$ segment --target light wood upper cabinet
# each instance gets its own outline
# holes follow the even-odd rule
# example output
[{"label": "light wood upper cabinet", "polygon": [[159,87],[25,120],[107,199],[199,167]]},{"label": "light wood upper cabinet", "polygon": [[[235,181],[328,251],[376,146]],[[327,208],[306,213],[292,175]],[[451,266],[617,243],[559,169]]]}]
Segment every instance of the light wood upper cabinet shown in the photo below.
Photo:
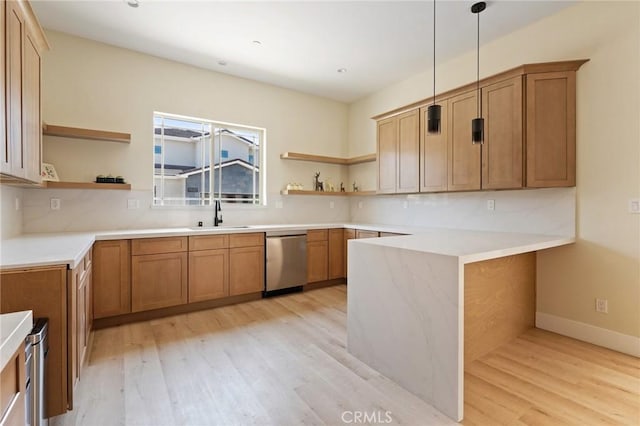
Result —
[{"label": "light wood upper cabinet", "polygon": [[230,289],[229,294],[232,296],[260,292],[264,290],[265,262],[264,234],[262,234],[262,245],[256,246],[229,248],[229,285]]},{"label": "light wood upper cabinet", "polygon": [[328,279],[334,279],[346,277],[345,253],[344,252],[345,248],[344,229],[330,229],[328,233]]},{"label": "light wood upper cabinet", "polygon": [[530,74],[526,76],[526,136],[527,140],[526,187],[550,187],[575,186],[576,153],[575,149],[576,141],[576,113],[575,70],[564,72]]},{"label": "light wood upper cabinet", "polygon": [[419,110],[415,109],[391,118],[378,122],[378,193],[405,193],[418,192],[419,184],[419,124],[420,120]]},{"label": "light wood upper cabinet", "polygon": [[116,240],[114,241],[98,241],[94,244],[93,253],[93,299],[93,318],[102,318],[124,314],[131,312],[131,257],[129,240]]},{"label": "light wood upper cabinet", "polygon": [[502,189],[521,188],[523,184],[523,95],[522,76],[514,78],[482,88],[483,117],[485,118],[484,141],[482,148],[482,189]]},{"label": "light wood upper cabinet", "polygon": [[214,250],[206,250],[189,252],[189,282],[188,301],[189,303],[215,299],[228,296],[229,294],[229,249],[218,249]]},{"label": "light wood upper cabinet", "polygon": [[472,144],[471,125],[472,120],[477,117],[477,94],[474,90],[449,99],[448,108],[448,191],[477,190],[481,189],[481,144]]},{"label": "light wood upper cabinet", "polygon": [[396,189],[397,163],[397,135],[398,123],[397,118],[393,117],[388,119],[379,121],[377,125],[377,148],[378,186],[377,191],[380,193],[394,193]]},{"label": "light wood upper cabinet", "polygon": [[430,134],[427,130],[427,107],[420,108],[420,192],[433,192],[446,191],[448,184],[447,170],[448,146],[448,100],[442,100],[437,103],[441,106],[441,132],[437,134]]},{"label": "light wood upper cabinet", "polygon": [[2,144],[0,164],[0,172],[2,180],[35,183],[41,183],[41,107],[40,103],[41,91],[41,52],[49,48],[43,33],[28,1],[3,1],[1,5],[0,20],[5,31],[0,38],[0,44],[2,51],[2,71],[0,75],[3,87],[0,100],[6,113],[2,118]]}]

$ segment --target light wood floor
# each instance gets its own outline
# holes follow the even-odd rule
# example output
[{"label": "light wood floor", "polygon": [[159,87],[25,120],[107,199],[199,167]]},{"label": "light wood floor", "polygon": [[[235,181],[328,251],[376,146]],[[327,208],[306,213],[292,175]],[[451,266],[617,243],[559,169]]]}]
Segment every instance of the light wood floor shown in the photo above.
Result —
[{"label": "light wood floor", "polygon": [[[346,286],[338,286],[313,291],[96,331],[89,361],[77,390],[76,408],[71,412],[53,420],[53,425],[261,425],[342,424],[353,419],[351,412],[375,413],[380,423],[385,424],[387,410],[394,424],[423,425],[450,425],[454,423],[430,406],[351,356],[346,350]],[[530,424],[639,424],[640,360],[539,330],[533,330],[514,342],[479,359],[471,365],[466,375],[465,424]]]}]

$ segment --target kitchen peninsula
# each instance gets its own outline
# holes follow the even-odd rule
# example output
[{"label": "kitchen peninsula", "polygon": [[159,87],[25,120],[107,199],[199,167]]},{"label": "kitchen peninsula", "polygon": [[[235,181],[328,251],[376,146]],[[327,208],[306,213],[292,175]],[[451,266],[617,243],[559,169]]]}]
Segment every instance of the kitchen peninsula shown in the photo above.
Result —
[{"label": "kitchen peninsula", "polygon": [[431,229],[411,236],[349,241],[348,278],[348,349],[353,355],[437,408],[456,421],[462,420],[464,403],[464,369],[466,364],[516,337],[535,324],[536,251],[574,243],[573,237],[442,229]]}]

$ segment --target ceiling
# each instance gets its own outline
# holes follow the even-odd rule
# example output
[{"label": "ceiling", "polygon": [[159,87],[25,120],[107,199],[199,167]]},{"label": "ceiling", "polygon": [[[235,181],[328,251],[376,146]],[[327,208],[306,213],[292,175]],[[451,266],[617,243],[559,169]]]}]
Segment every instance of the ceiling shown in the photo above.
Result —
[{"label": "ceiling", "polygon": [[[44,27],[192,65],[346,102],[350,102],[431,67],[433,63],[433,3],[428,1],[181,1],[139,0],[139,7],[133,9],[123,0],[100,1],[36,0],[31,3]],[[571,5],[571,1],[489,1],[480,19],[481,44],[494,40]],[[476,16],[470,12],[471,1],[449,1],[437,2],[437,63],[474,49],[476,42]],[[344,67],[348,72],[336,72]]]}]

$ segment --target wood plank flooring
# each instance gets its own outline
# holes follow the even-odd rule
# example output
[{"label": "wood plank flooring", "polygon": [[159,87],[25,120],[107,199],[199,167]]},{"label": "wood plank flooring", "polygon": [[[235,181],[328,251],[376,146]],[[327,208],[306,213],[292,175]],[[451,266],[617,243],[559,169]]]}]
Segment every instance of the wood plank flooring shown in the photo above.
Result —
[{"label": "wood plank flooring", "polygon": [[[346,286],[337,286],[296,294],[95,331],[90,357],[79,384],[75,410],[52,420],[52,425],[309,425],[363,424],[354,420],[355,411],[371,416],[366,423],[386,423],[388,411],[393,424],[422,425],[450,425],[455,423],[424,402],[351,356],[346,350]],[[482,425],[640,424],[640,360],[540,330],[531,330],[516,340],[474,361],[465,375],[465,424]]]}]

